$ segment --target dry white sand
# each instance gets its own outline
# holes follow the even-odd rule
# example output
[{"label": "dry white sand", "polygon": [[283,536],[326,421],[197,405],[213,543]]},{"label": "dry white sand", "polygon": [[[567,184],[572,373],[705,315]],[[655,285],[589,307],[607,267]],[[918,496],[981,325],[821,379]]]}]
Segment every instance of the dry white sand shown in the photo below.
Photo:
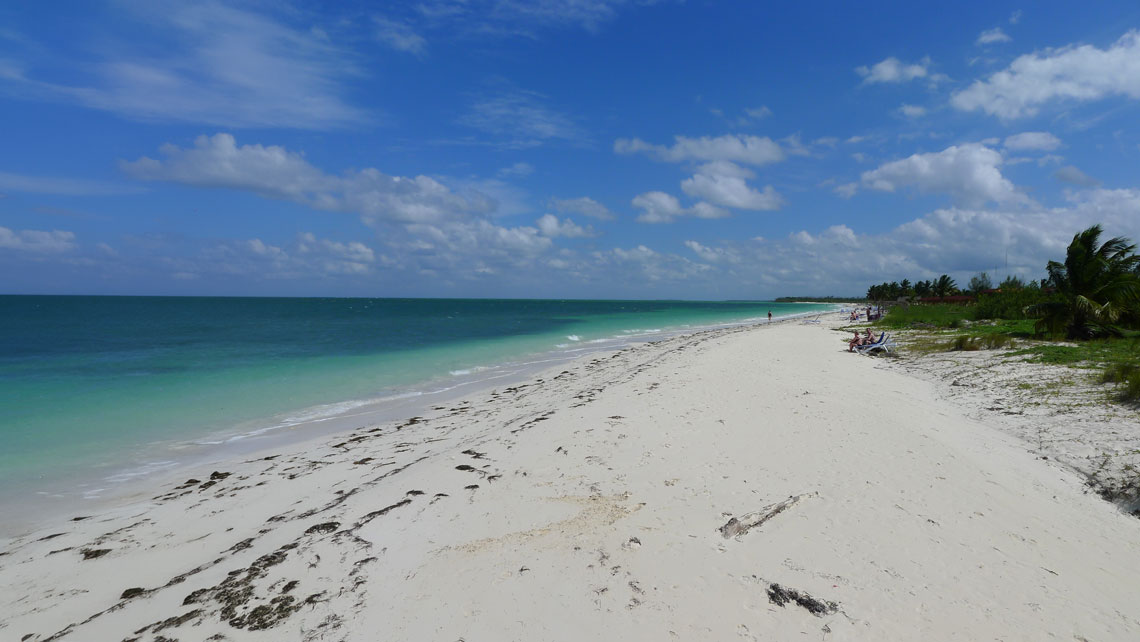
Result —
[{"label": "dry white sand", "polygon": [[1086,477],[1095,491],[1133,511],[1140,511],[1140,418],[1134,406],[1110,402],[1119,392],[1117,386],[1100,381],[1101,369],[1031,362],[1031,354],[1015,355],[1007,348],[992,350],[964,351],[941,351],[889,360],[889,365],[934,383],[938,395],[960,408],[967,416],[1019,438],[1030,452],[1073,469]]},{"label": "dry white sand", "polygon": [[579,362],[540,381],[476,396],[406,423],[377,426],[219,469],[214,481],[206,469],[193,484],[158,489],[133,504],[0,543],[0,640],[487,640],[1099,640],[1140,640],[1140,522],[1087,491],[1080,476],[1027,452],[1026,443],[974,420],[936,394],[935,385],[845,350],[841,335],[822,327],[791,323],[681,337]]}]

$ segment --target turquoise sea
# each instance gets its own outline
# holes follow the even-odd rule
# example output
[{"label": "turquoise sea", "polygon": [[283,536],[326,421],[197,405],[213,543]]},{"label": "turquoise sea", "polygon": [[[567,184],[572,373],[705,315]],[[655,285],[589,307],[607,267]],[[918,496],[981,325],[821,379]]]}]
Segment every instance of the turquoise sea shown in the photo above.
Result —
[{"label": "turquoise sea", "polygon": [[829,310],[827,305],[743,302],[288,298],[0,296],[0,493],[61,493],[61,480],[83,480],[79,492],[98,494],[110,483],[176,464],[181,453],[283,430],[387,400],[404,399],[457,386],[488,382],[587,352],[666,336],[671,333],[774,316],[779,317]]}]

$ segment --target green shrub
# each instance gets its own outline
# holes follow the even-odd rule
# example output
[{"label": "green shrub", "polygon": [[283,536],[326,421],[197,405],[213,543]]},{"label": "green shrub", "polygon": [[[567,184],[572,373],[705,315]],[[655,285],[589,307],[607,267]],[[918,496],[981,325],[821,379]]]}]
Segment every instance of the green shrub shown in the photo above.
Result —
[{"label": "green shrub", "polygon": [[1105,368],[1101,377],[1101,382],[1117,384],[1119,388],[1120,397],[1123,401],[1140,402],[1140,362],[1132,360],[1109,363]]},{"label": "green shrub", "polygon": [[966,335],[960,335],[951,340],[948,347],[949,351],[976,351],[981,349],[981,345],[979,341]]},{"label": "green shrub", "polygon": [[1009,319],[1014,320],[1030,318],[1026,315],[1025,310],[1027,306],[1039,304],[1054,299],[1055,295],[1048,294],[1039,288],[1022,288],[990,293],[981,294],[972,308],[974,319]]},{"label": "green shrub", "polygon": [[961,327],[963,320],[968,320],[971,314],[970,309],[965,306],[949,304],[917,304],[906,306],[893,306],[881,320],[875,322],[876,325],[889,328],[907,328],[911,327],[942,328]]},{"label": "green shrub", "polygon": [[987,334],[979,336],[962,335],[954,337],[947,345],[948,351],[976,351],[984,349],[990,350],[1010,347],[1014,342],[1011,337],[999,334]]},{"label": "green shrub", "polygon": [[1113,383],[1117,384],[1121,401],[1134,402],[1140,402],[1140,365],[1133,363],[1115,363],[1106,367],[1101,379],[1105,383]]},{"label": "green shrub", "polygon": [[1134,371],[1128,375],[1124,383],[1124,389],[1121,394],[1122,400],[1132,402],[1140,402],[1140,371]]},{"label": "green shrub", "polygon": [[1140,372],[1140,366],[1135,363],[1119,362],[1117,363],[1111,363],[1106,366],[1101,378],[1102,383],[1121,383],[1125,382],[1134,375]]}]

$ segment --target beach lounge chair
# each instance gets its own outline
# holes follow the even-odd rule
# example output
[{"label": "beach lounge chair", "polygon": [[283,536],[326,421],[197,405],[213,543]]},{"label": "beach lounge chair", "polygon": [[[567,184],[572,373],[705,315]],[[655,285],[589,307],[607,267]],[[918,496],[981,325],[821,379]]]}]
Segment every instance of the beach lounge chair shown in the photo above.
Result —
[{"label": "beach lounge chair", "polygon": [[856,346],[855,350],[861,354],[870,354],[878,350],[881,350],[887,353],[893,353],[895,348],[895,344],[892,338],[884,332],[880,335],[879,339],[872,343],[860,346]]},{"label": "beach lounge chair", "polygon": [[884,332],[876,342],[856,347],[857,352],[864,354],[872,354],[878,351],[886,353],[893,354],[895,350],[896,345],[892,337]]}]

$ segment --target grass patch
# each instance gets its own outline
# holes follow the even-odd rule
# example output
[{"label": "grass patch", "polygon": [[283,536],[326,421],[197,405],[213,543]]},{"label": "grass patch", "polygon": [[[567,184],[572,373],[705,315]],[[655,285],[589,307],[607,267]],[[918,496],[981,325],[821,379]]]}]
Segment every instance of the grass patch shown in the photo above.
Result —
[{"label": "grass patch", "polygon": [[[1121,402],[1140,403],[1140,354],[1137,350],[1138,342],[1133,339],[1128,341],[1129,347],[1129,352],[1124,359],[1109,362],[1105,365],[1101,378],[1101,382],[1116,384]],[[1118,339],[1117,343],[1125,343]]]},{"label": "grass patch", "polygon": [[1140,364],[1133,362],[1122,362],[1120,363],[1111,363],[1106,366],[1101,378],[1101,383],[1125,383],[1140,373]]},{"label": "grass patch", "polygon": [[1100,383],[1115,384],[1120,401],[1140,404],[1140,343],[1135,339],[1117,338],[1082,342],[1075,345],[1043,344],[1009,352],[1006,356],[1029,355],[1028,362],[1067,366],[1075,368],[1101,368]]},{"label": "grass patch", "polygon": [[1122,388],[1120,391],[1120,397],[1122,401],[1133,403],[1140,402],[1140,371],[1133,371],[1122,384]]},{"label": "grass patch", "polygon": [[927,305],[897,306],[893,308],[881,319],[875,322],[874,325],[886,328],[898,329],[915,327],[931,329],[940,328],[958,328],[970,319],[971,309],[965,306],[944,304]]},{"label": "grass patch", "polygon": [[1030,338],[1034,336],[1034,319],[992,320],[974,320],[975,309],[969,306],[945,304],[934,304],[930,305],[914,305],[907,307],[898,306],[893,308],[881,319],[872,324],[883,329],[955,330],[968,328],[970,337],[979,337],[986,341],[983,347],[994,348],[1009,345],[1010,341],[1003,339],[997,343],[984,338],[992,335],[1013,338]]},{"label": "grass patch", "polygon": [[1042,339],[1035,332],[1035,319],[977,319],[976,307],[947,304],[895,306],[880,320],[872,324],[881,329],[916,329],[921,331],[908,342],[907,350],[919,353],[946,351],[1008,350],[1003,357],[1026,357],[1027,362],[1084,369],[1103,369],[1101,378],[1104,383],[1115,384],[1121,401],[1140,403],[1140,331],[1126,330],[1123,337],[1085,341],[1074,344],[1062,344]]},{"label": "grass patch", "polygon": [[976,351],[981,349],[980,342],[976,338],[965,335],[959,335],[951,340],[947,345],[948,351]]},{"label": "grass patch", "polygon": [[1028,347],[1010,352],[1008,356],[1029,355],[1028,362],[1072,366],[1090,365],[1098,366],[1114,364],[1136,363],[1138,354],[1135,341],[1127,339],[1116,339],[1110,338],[1077,343],[1072,345],[1061,345],[1045,343]]},{"label": "grass patch", "polygon": [[1005,348],[1012,346],[1014,342],[1013,337],[1007,335],[993,333],[995,334],[985,334],[980,336],[964,335],[955,336],[945,347],[950,351],[964,351],[991,350]]},{"label": "grass patch", "polygon": [[[1110,396],[1116,401],[1140,408],[1140,330],[1123,330],[1123,336],[1070,343],[1058,343],[1059,337],[1043,338],[1034,331],[1035,319],[979,319],[972,307],[946,304],[894,306],[884,318],[872,324],[880,330],[918,330],[907,335],[906,351],[913,354],[954,351],[1005,350],[1003,358],[1023,358],[1028,362],[1093,371],[1093,379],[1112,386]],[[1018,383],[1017,388],[1049,397],[1056,393],[1056,389],[1076,385],[1075,381],[1065,378],[1043,388],[1026,382]],[[1059,412],[1076,412],[1082,404],[1054,408]]]},{"label": "grass patch", "polygon": [[971,333],[977,335],[1001,335],[1011,338],[1019,338],[1028,339],[1034,337],[1034,319],[1022,319],[1020,320],[998,320],[973,322],[970,326]]},{"label": "grass patch", "polygon": [[1073,366],[1088,361],[1089,357],[1087,351],[1075,346],[1065,346],[1048,344],[1029,347],[1009,352],[1006,356],[1015,356],[1030,355],[1026,361],[1033,363],[1040,363],[1052,365],[1060,365]]}]

